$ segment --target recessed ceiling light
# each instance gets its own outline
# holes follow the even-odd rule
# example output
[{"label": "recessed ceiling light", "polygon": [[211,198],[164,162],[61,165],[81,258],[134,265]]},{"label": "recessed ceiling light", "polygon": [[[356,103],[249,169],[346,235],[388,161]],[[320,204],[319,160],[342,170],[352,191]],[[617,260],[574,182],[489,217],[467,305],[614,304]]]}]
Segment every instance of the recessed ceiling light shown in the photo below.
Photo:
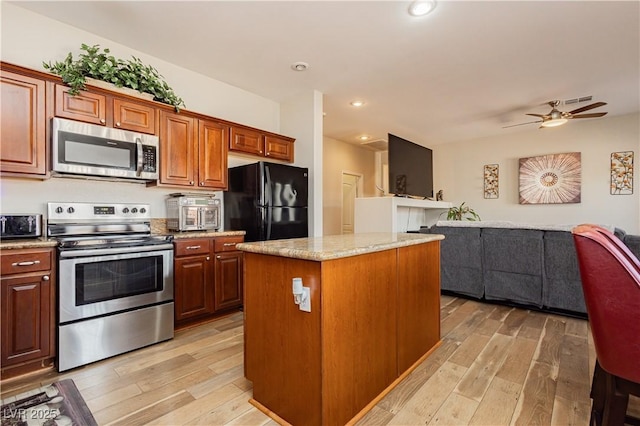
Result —
[{"label": "recessed ceiling light", "polygon": [[409,14],[413,16],[423,16],[428,14],[434,10],[436,6],[436,0],[414,0],[409,7]]},{"label": "recessed ceiling light", "polygon": [[369,136],[365,135],[361,135],[360,137],[359,135],[359,139],[362,141],[365,141],[369,139]]},{"label": "recessed ceiling light", "polygon": [[291,67],[294,71],[304,71],[308,69],[309,65],[308,63],[302,62],[296,62],[292,64]]},{"label": "recessed ceiling light", "polygon": [[363,101],[359,100],[355,100],[351,102],[350,101],[350,105],[354,106],[355,107],[360,107],[364,105],[366,103]]}]

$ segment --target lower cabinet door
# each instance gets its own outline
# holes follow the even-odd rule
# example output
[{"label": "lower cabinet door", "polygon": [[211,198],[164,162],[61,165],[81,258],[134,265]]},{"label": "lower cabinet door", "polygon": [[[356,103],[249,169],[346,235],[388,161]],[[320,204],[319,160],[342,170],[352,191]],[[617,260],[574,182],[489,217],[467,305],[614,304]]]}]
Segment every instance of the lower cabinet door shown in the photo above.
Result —
[{"label": "lower cabinet door", "polygon": [[215,311],[226,309],[240,307],[243,303],[242,295],[243,291],[243,252],[224,252],[216,254],[215,261],[216,261],[215,270],[216,277],[215,282]]},{"label": "lower cabinet door", "polygon": [[51,296],[50,276],[46,274],[33,274],[33,275],[1,279],[1,286],[2,312],[1,316],[2,322],[1,328],[2,332],[1,361],[3,367],[50,356]]},{"label": "lower cabinet door", "polygon": [[174,273],[175,283],[175,320],[179,321],[202,315],[209,314],[214,312],[214,288],[213,261],[209,255],[205,256],[200,256],[175,259],[175,269]]}]

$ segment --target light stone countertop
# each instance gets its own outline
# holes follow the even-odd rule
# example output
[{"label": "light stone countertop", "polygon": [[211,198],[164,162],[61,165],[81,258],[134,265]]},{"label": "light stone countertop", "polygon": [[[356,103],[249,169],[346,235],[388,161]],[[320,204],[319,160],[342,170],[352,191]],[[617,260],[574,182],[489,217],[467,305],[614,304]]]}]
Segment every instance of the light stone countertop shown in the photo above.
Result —
[{"label": "light stone countertop", "polygon": [[357,234],[334,235],[328,236],[241,243],[236,246],[237,249],[247,252],[316,261],[322,261],[353,256],[441,240],[445,237],[439,234],[389,233],[359,233]]},{"label": "light stone countertop", "polygon": [[243,236],[247,233],[243,230],[233,231],[182,231],[184,232],[168,230],[166,225],[167,219],[151,219],[151,232],[155,235],[170,235],[174,236],[174,239],[191,238],[213,237],[236,236]]},{"label": "light stone countertop", "polygon": [[[23,249],[39,248],[54,247],[58,247],[58,240],[51,238],[42,237],[40,238],[18,239],[4,239],[0,240],[0,250]],[[210,237],[241,236],[245,236],[245,231],[217,231],[201,232],[197,231],[191,232],[183,232],[167,231],[165,228],[164,232],[153,232],[152,235],[172,235],[174,239],[195,238]]]},{"label": "light stone countertop", "polygon": [[17,249],[43,248],[52,247],[57,247],[58,243],[56,240],[43,237],[40,238],[18,239],[6,239],[0,240],[0,250]]},{"label": "light stone countertop", "polygon": [[190,238],[213,237],[238,236],[243,236],[247,233],[244,231],[186,231],[182,232],[174,231],[168,231],[162,234],[171,235],[176,239]]}]

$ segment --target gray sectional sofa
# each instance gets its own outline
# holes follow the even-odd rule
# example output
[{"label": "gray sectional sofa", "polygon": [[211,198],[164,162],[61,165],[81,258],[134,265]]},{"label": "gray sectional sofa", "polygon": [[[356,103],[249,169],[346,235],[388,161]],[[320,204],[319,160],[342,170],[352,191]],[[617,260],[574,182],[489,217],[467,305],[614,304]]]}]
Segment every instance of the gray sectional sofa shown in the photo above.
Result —
[{"label": "gray sectional sofa", "polygon": [[[421,232],[446,235],[441,242],[441,288],[445,291],[485,300],[515,303],[561,313],[585,315],[586,311],[575,250],[570,225],[548,226],[520,224],[507,222],[440,221],[430,228],[422,228]],[[608,227],[621,239],[640,257],[640,236],[627,235],[621,230]]]}]

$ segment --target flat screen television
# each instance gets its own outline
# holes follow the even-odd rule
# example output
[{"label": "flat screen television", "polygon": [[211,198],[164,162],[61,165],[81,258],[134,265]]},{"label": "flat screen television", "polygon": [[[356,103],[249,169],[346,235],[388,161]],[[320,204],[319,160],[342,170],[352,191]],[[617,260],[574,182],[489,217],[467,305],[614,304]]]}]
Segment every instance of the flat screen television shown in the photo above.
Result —
[{"label": "flat screen television", "polygon": [[433,198],[433,163],[432,150],[428,148],[391,134],[388,134],[388,176],[389,192],[398,196],[414,197],[421,198]]}]

